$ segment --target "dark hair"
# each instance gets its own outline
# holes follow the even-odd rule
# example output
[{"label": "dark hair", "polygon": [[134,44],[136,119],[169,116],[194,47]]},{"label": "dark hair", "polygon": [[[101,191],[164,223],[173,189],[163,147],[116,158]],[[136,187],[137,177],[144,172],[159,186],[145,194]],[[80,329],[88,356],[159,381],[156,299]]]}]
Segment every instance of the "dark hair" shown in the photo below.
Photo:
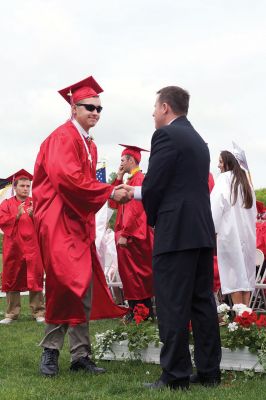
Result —
[{"label": "dark hair", "polygon": [[228,151],[223,151],[219,154],[223,162],[225,171],[233,171],[233,177],[231,185],[231,192],[230,197],[233,198],[232,205],[236,204],[238,193],[238,189],[240,185],[240,190],[243,201],[244,208],[249,209],[252,207],[253,203],[252,191],[245,171],[241,169],[240,165],[232,153]]},{"label": "dark hair", "polygon": [[21,177],[21,178],[16,179],[13,184],[14,187],[16,187],[19,181],[30,181],[30,179],[25,177]]},{"label": "dark hair", "polygon": [[161,104],[163,103],[167,103],[171,108],[173,112],[177,114],[182,113],[186,115],[188,111],[189,105],[189,100],[190,96],[188,92],[185,90],[179,87],[175,86],[170,86],[160,89],[157,93],[159,96],[158,100]]},{"label": "dark hair", "polygon": [[138,166],[139,164],[139,163],[135,158],[134,156],[127,154],[125,156],[127,160],[131,159],[132,157],[133,159]]}]

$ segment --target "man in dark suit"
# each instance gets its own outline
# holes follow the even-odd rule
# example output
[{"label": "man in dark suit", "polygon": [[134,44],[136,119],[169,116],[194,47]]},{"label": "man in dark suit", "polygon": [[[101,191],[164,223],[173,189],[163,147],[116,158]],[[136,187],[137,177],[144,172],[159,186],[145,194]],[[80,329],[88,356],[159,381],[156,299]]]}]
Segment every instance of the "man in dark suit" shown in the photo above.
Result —
[{"label": "man in dark suit", "polygon": [[154,116],[156,130],[152,138],[149,165],[142,187],[134,190],[127,188],[135,198],[142,198],[149,225],[155,227],[153,258],[153,266],[156,302],[160,336],[163,343],[160,358],[162,373],[158,381],[145,385],[153,389],[160,389],[167,386],[174,389],[179,388],[183,389],[188,388],[192,367],[189,349],[189,321],[192,321],[195,348],[194,352],[198,381],[204,385],[212,385],[220,383],[220,370],[221,350],[217,312],[212,290],[213,282],[213,248],[215,244],[215,234],[210,205],[208,183],[210,157],[208,148],[205,142],[195,130],[186,117],[189,103],[189,94],[179,87],[171,86],[160,89],[155,105]]}]

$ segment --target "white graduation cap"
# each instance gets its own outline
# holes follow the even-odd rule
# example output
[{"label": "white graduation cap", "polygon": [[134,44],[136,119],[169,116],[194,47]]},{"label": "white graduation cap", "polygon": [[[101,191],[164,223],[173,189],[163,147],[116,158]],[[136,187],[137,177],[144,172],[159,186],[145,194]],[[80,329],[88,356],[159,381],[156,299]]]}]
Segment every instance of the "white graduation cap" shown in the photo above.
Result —
[{"label": "white graduation cap", "polygon": [[247,161],[246,156],[244,150],[241,149],[236,143],[232,141],[233,146],[233,150],[232,152],[239,164],[241,168],[247,172],[249,172],[248,164]]},{"label": "white graduation cap", "polygon": [[253,186],[249,169],[245,153],[236,143],[232,141],[233,146],[233,150],[232,152],[239,164],[241,169],[245,171],[246,175],[251,186]]}]

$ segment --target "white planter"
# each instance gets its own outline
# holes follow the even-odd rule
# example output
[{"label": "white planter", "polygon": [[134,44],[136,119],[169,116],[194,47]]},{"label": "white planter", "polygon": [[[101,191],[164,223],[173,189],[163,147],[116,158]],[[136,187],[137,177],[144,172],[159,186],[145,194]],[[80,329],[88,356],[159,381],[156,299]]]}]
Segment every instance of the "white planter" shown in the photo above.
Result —
[{"label": "white planter", "polygon": [[[222,348],[222,358],[220,368],[223,370],[233,370],[237,371],[250,370],[252,369],[256,372],[263,372],[263,368],[258,359],[257,355],[249,352],[248,348],[240,349],[233,351],[227,348]],[[159,347],[155,347],[152,343],[148,345],[148,348],[140,351],[137,357],[133,353],[129,352],[127,344],[127,340],[126,340],[119,342],[112,344],[112,351],[106,352],[104,355],[103,360],[130,360],[139,359],[144,362],[151,363],[160,364],[160,352],[162,345],[160,342]],[[189,349],[193,352],[193,346]]]},{"label": "white planter", "polygon": [[157,348],[153,343],[149,344],[147,348],[142,350],[136,355],[133,353],[129,352],[128,345],[128,340],[123,341],[117,342],[112,345],[112,351],[106,352],[102,358],[104,360],[116,360],[121,361],[119,360],[139,359],[144,362],[147,362],[159,364],[159,360],[160,352],[162,345],[161,343]]},{"label": "white planter", "polygon": [[250,352],[247,347],[242,349],[238,349],[233,351],[227,348],[222,348],[222,354],[221,369],[230,370],[240,371],[247,370],[253,370],[256,372],[263,372],[263,368],[260,363],[257,355]]}]

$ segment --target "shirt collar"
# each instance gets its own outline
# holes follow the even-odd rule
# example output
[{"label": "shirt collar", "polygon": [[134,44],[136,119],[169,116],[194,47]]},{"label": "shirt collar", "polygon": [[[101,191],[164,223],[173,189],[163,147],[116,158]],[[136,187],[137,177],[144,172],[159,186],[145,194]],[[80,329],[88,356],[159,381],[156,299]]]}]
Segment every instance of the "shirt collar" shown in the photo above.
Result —
[{"label": "shirt collar", "polygon": [[83,127],[78,123],[76,119],[72,118],[71,121],[79,132],[81,134],[87,139],[90,137],[89,133],[83,129]]},{"label": "shirt collar", "polygon": [[182,115],[177,116],[173,119],[166,125],[168,125],[172,124],[174,121],[183,117],[187,117],[186,116],[185,114],[180,114]]},{"label": "shirt collar", "polygon": [[169,125],[179,117],[175,117],[175,118],[171,120],[168,124]]}]

